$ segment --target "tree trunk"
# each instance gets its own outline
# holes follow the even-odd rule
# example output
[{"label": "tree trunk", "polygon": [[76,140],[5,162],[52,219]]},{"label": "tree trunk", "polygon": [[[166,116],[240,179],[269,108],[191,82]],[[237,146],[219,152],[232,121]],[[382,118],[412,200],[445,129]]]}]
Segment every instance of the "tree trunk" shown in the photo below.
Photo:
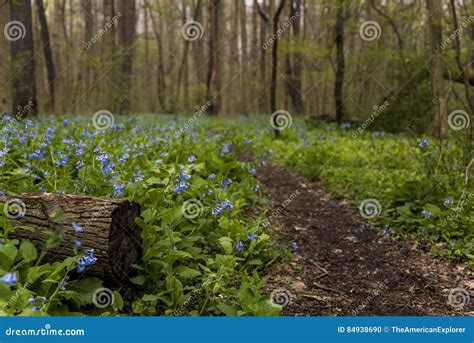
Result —
[{"label": "tree trunk", "polygon": [[219,48],[219,23],[221,0],[211,0],[209,3],[209,9],[210,25],[211,29],[209,41],[209,55],[208,72],[206,85],[207,89],[207,101],[209,101],[211,105],[209,106],[208,113],[214,115],[218,115],[220,111],[220,101],[221,97],[219,93],[219,89],[220,83],[218,50]]},{"label": "tree trunk", "polygon": [[15,76],[12,82],[12,102],[14,111],[21,110],[24,116],[37,114],[35,71],[34,52],[32,22],[32,12],[30,0],[19,0],[10,6],[10,15],[11,21],[18,21],[24,25],[20,28],[21,34],[20,38],[16,37],[10,41],[12,74]]},{"label": "tree trunk", "polygon": [[56,114],[55,103],[55,82],[56,76],[51,46],[48,24],[46,18],[43,0],[36,0],[36,7],[41,28],[42,48],[43,49],[47,73],[48,86],[50,98],[50,109]]},{"label": "tree trunk", "polygon": [[[10,64],[9,58],[10,54],[10,43],[3,35],[0,39],[0,50],[2,53],[2,63],[0,63],[0,80],[3,80],[0,84],[0,113],[6,112],[10,114],[12,110],[11,101],[11,86],[9,81],[11,77],[9,68]],[[10,21],[10,4],[7,0],[0,9],[0,28],[4,28],[6,24]],[[4,34],[1,31],[0,34]]]},{"label": "tree trunk", "polygon": [[[57,232],[62,239],[60,245],[48,251],[43,261],[49,262],[60,261],[74,254],[75,240],[81,240],[81,249],[94,249],[94,254],[97,258],[97,262],[93,265],[86,267],[86,274],[97,276],[106,281],[117,284],[125,284],[133,272],[132,265],[140,260],[142,255],[142,241],[140,237],[140,229],[134,220],[139,214],[139,206],[126,200],[43,193],[36,194],[22,194],[14,197],[0,198],[0,202],[6,202],[6,209],[13,209],[14,205],[8,204],[24,204],[24,217],[17,216],[18,212],[11,210],[11,216],[18,218],[12,220],[14,226],[31,226],[35,231],[17,229],[11,234],[15,238],[25,238],[30,240],[40,251],[47,238],[46,232],[53,230]],[[77,232],[72,228],[72,223],[80,225],[84,231]]]},{"label": "tree trunk", "polygon": [[122,95],[119,107],[119,113],[124,114],[130,112],[130,101],[132,86],[133,64],[133,49],[135,38],[135,25],[136,21],[135,14],[136,13],[135,6],[135,0],[122,0],[119,2],[120,6],[120,11],[122,14],[122,18],[119,22],[120,28],[119,40],[122,48],[122,54],[120,66],[121,72],[121,77],[120,88],[122,92]]},{"label": "tree trunk", "polygon": [[446,108],[447,95],[444,89],[443,70],[443,65],[442,50],[441,46],[442,42],[442,21],[443,13],[442,0],[427,0],[429,33],[430,35],[431,57],[431,79],[433,94],[435,98],[436,106],[436,112],[433,124],[433,132],[436,137],[441,138],[447,138],[448,134],[447,109]]},{"label": "tree trunk", "polygon": [[336,15],[335,35],[336,53],[336,69],[334,91],[335,109],[337,122],[340,124],[344,115],[344,100],[343,93],[344,71],[345,67],[344,48],[344,4],[344,0],[338,0],[337,4]]},{"label": "tree trunk", "polygon": [[[288,90],[295,111],[300,114],[304,112],[301,84],[302,72],[302,57],[300,53],[294,53],[293,61],[291,61],[291,51],[288,57],[290,61],[289,68],[289,74],[287,78],[289,85]],[[300,0],[292,0],[289,2],[290,8],[290,15],[295,47],[299,44],[298,40],[300,37],[300,13],[301,5]]]}]

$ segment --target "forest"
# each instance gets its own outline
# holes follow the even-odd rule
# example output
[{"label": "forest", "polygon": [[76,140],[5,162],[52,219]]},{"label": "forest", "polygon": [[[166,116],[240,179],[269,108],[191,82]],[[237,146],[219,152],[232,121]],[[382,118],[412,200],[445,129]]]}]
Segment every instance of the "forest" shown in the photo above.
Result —
[{"label": "forest", "polygon": [[472,178],[474,167],[474,3],[465,0],[0,0],[0,316],[72,316],[76,315],[131,316],[474,316],[474,185]]}]

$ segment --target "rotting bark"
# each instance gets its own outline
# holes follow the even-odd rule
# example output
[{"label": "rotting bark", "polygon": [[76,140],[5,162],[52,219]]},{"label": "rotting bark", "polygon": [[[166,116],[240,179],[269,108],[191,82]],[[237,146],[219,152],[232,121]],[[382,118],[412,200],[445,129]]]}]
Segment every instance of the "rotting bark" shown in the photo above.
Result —
[{"label": "rotting bark", "polygon": [[[140,237],[140,230],[134,219],[139,215],[139,206],[126,200],[45,193],[32,194],[26,193],[10,197],[0,197],[0,202],[7,202],[7,206],[14,199],[18,199],[25,204],[23,218],[11,219],[14,226],[25,226],[32,227],[34,231],[18,228],[12,234],[13,238],[29,239],[40,251],[46,240],[46,232],[52,230],[58,232],[62,239],[59,246],[48,251],[44,259],[45,262],[60,261],[73,255],[76,238],[80,240],[82,249],[94,249],[94,254],[97,258],[97,262],[86,269],[86,274],[97,276],[105,281],[116,284],[125,284],[132,273],[132,264],[137,263],[142,255],[142,241]],[[71,224],[76,223],[82,227],[83,231],[76,233]]]}]

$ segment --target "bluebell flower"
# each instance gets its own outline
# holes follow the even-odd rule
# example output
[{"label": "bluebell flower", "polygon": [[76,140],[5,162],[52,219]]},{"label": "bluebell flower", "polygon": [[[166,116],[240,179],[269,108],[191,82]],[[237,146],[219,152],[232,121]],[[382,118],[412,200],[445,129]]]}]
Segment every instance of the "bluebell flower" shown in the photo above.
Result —
[{"label": "bluebell flower", "polygon": [[162,165],[163,164],[163,160],[162,159],[158,159],[154,162],[158,165]]},{"label": "bluebell flower", "polygon": [[172,246],[172,250],[175,250],[173,251],[177,250],[176,244],[173,243]]},{"label": "bluebell flower", "polygon": [[226,143],[225,142],[222,146],[222,149],[220,153],[220,156],[227,155],[230,151],[230,147],[231,149],[232,143],[230,142]]},{"label": "bluebell flower", "polygon": [[44,303],[45,301],[46,303],[46,298],[44,297],[40,297],[40,301]]},{"label": "bluebell flower", "polygon": [[35,302],[37,300],[34,298],[29,298],[28,301],[29,304],[31,304]]},{"label": "bluebell flower", "polygon": [[76,265],[76,269],[78,273],[81,273],[85,271],[86,267],[92,265],[96,263],[97,259],[94,255],[94,250],[92,249],[88,249],[85,251],[85,255],[83,255],[77,263]]},{"label": "bluebell flower", "polygon": [[343,129],[349,129],[351,126],[351,124],[349,123],[343,123],[342,126]]},{"label": "bluebell flower", "polygon": [[180,181],[185,180],[190,180],[191,178],[192,177],[188,174],[184,172],[182,173],[178,176],[178,180]]},{"label": "bluebell flower", "polygon": [[251,167],[253,168],[250,168],[249,173],[253,175],[257,174],[256,173],[256,172],[255,168]]},{"label": "bluebell flower", "polygon": [[452,198],[448,197],[447,197],[443,199],[443,202],[444,206],[448,207],[449,206],[453,204],[454,202]]},{"label": "bluebell flower", "polygon": [[76,161],[75,167],[78,171],[79,170],[83,168],[84,166],[84,162],[82,161],[78,161],[77,163]]},{"label": "bluebell flower", "polygon": [[197,160],[196,156],[192,155],[188,158],[188,162],[191,163],[195,162]]},{"label": "bluebell flower", "polygon": [[208,178],[210,180],[214,180],[216,176],[214,173],[211,173]]},{"label": "bluebell flower", "polygon": [[221,189],[223,190],[227,189],[229,185],[233,182],[233,180],[229,178],[228,178],[224,180],[222,184]]},{"label": "bluebell flower", "polygon": [[33,312],[39,311],[41,308],[41,306],[34,306],[32,309]]},{"label": "bluebell flower", "polygon": [[83,231],[83,230],[82,226],[74,222],[72,222],[71,225],[73,227],[74,231],[78,233]]},{"label": "bluebell flower", "polygon": [[427,146],[428,148],[429,142],[427,139],[424,139],[419,143],[418,147],[421,149],[425,149]]},{"label": "bluebell flower", "polygon": [[68,160],[68,156],[64,154],[60,153],[59,153],[58,157],[55,161],[55,165],[59,167],[66,167]]},{"label": "bluebell flower", "polygon": [[252,142],[252,140],[246,137],[244,137],[243,140],[244,143],[247,144],[251,144]]},{"label": "bluebell flower", "polygon": [[123,196],[124,192],[126,186],[125,183],[119,183],[115,182],[113,185],[114,196],[117,197]]},{"label": "bluebell flower", "polygon": [[70,120],[68,119],[64,119],[63,118],[62,123],[64,126],[68,126],[70,124]]},{"label": "bluebell flower", "polygon": [[179,181],[175,189],[176,194],[177,193],[180,193],[186,190],[190,185],[190,183],[186,181]]},{"label": "bluebell flower", "polygon": [[238,252],[239,251],[244,247],[244,245],[240,240],[235,244],[235,248]]},{"label": "bluebell flower", "polygon": [[432,218],[432,213],[429,211],[424,209],[421,213],[422,214],[424,218],[429,219],[427,218]]},{"label": "bluebell flower", "polygon": [[381,234],[383,237],[390,236],[388,235],[392,234],[392,229],[387,225],[385,225],[383,230]]},{"label": "bluebell flower", "polygon": [[81,247],[82,244],[80,240],[79,239],[75,239],[74,242],[74,243],[77,248]]},{"label": "bluebell flower", "polygon": [[293,252],[297,251],[299,249],[299,245],[295,242],[292,242],[291,244],[291,248]]},{"label": "bluebell flower", "polygon": [[253,234],[247,234],[247,238],[250,242],[251,241],[255,239],[255,235]]},{"label": "bluebell flower", "polygon": [[5,275],[0,278],[0,282],[1,282],[7,285],[7,286],[11,286],[17,282],[17,273],[15,272],[7,272]]}]

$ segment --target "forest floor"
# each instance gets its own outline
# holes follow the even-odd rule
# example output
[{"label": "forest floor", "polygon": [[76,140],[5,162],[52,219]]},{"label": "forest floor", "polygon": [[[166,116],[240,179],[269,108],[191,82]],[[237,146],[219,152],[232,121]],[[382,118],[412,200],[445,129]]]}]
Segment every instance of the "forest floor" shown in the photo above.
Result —
[{"label": "forest floor", "polygon": [[284,302],[283,315],[441,315],[474,315],[474,300],[461,308],[452,307],[448,300],[451,289],[462,288],[472,291],[474,283],[468,276],[466,266],[449,264],[431,257],[421,245],[389,235],[385,236],[375,229],[369,229],[357,210],[344,201],[335,199],[325,192],[321,183],[312,183],[284,168],[265,163],[258,171],[258,176],[271,203],[269,213],[281,213],[270,222],[282,243],[296,242],[299,246],[290,260],[279,262],[267,271],[269,278],[267,288],[277,296],[283,296],[279,303]]}]

